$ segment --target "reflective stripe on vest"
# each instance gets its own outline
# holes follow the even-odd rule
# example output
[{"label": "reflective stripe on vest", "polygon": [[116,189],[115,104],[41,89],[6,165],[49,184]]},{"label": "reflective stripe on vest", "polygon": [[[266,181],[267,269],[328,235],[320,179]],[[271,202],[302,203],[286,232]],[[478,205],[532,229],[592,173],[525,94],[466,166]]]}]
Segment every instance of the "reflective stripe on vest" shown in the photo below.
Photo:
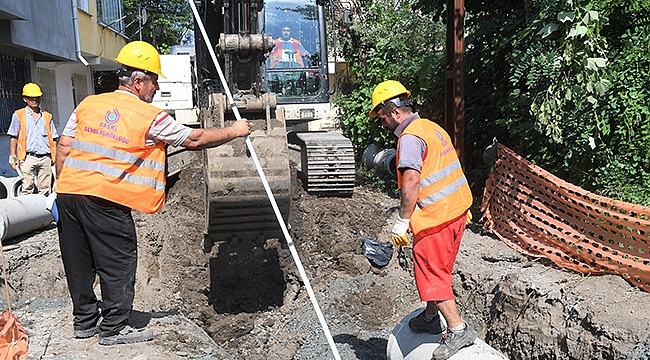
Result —
[{"label": "reflective stripe on vest", "polygon": [[[77,169],[98,172],[135,184],[147,186],[159,191],[165,191],[165,183],[149,177],[139,176],[99,162],[94,162],[77,159],[66,159],[66,166]],[[76,149],[101,155],[114,160],[128,163],[141,168],[146,167],[159,171],[165,171],[165,163],[158,162],[151,160],[142,159],[136,156],[124,152],[93,144],[74,140],[71,147]]]},{"label": "reflective stripe on vest", "polygon": [[[425,234],[427,229],[431,229],[456,218],[466,212],[472,204],[472,195],[449,136],[440,126],[426,119],[416,119],[406,127],[402,135],[408,134],[416,136],[423,140],[427,147],[427,153],[423,156],[419,191],[417,198],[416,208],[411,216],[410,227],[416,239]],[[398,171],[398,187],[402,189],[402,175]],[[396,160],[399,165],[399,152]]]},{"label": "reflective stripe on vest", "polygon": [[[422,209],[427,207],[459,190],[463,185],[467,184],[467,179],[463,176],[447,186],[428,196],[421,199],[417,202],[419,207]],[[444,168],[437,172],[420,181],[420,190],[424,189],[432,184],[441,180],[446,177],[451,175],[456,170],[461,168],[460,162],[456,160]]]},{"label": "reflective stripe on vest", "polygon": [[159,142],[152,146],[146,144],[147,133],[152,123],[161,110],[129,94],[115,92],[89,96],[75,109],[77,121],[75,137],[72,142],[69,155],[65,159],[56,187],[56,192],[96,196],[136,210],[151,213],[158,211],[163,206],[165,197],[165,165],[166,155],[164,143]]},{"label": "reflective stripe on vest", "polygon": [[143,159],[130,153],[99,145],[91,143],[79,141],[80,140],[73,140],[72,148],[87,152],[98,154],[112,159],[130,163],[137,166],[150,168],[154,170],[161,171],[165,171],[165,164],[166,163],[148,159]]},{"label": "reflective stripe on vest", "polygon": [[[26,156],[27,136],[27,115],[26,108],[16,110],[15,112],[18,119],[20,127],[18,137],[17,157],[21,160],[25,160]],[[48,111],[40,110],[43,117],[50,150],[50,156],[53,161],[56,157],[56,143],[53,138],[51,130],[51,124],[52,116]]]}]

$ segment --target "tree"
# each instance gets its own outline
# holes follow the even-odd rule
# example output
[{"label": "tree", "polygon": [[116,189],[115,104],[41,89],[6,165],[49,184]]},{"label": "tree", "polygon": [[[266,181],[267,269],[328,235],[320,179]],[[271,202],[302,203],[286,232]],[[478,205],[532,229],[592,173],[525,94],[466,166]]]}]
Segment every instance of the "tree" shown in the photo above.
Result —
[{"label": "tree", "polygon": [[[646,45],[650,42],[650,3],[644,0],[624,2],[609,0],[577,0],[467,1],[465,66],[466,144],[474,147],[475,158],[494,136],[524,156],[564,179],[596,193],[650,206],[650,106],[649,74],[650,56]],[[445,0],[421,1],[414,7],[421,11],[442,14]]]},{"label": "tree", "polygon": [[371,143],[394,144],[396,139],[393,135],[383,130],[377,121],[373,121],[368,117],[372,91],[377,84],[385,80],[391,79],[400,81],[412,91],[412,95],[419,107],[421,114],[438,121],[444,108],[444,27],[440,22],[434,21],[433,16],[411,11],[411,7],[415,4],[415,0],[396,1],[392,0],[356,0],[352,16],[353,24],[346,23],[342,16],[335,25],[338,30],[338,47],[335,52],[346,60],[349,69],[348,76],[338,88],[334,101],[339,106],[341,127],[345,135],[351,139],[359,151],[357,156]]},{"label": "tree", "polygon": [[168,53],[172,46],[180,44],[188,40],[188,34],[193,31],[193,19],[191,10],[186,0],[167,0],[163,1],[155,0],[124,0],[124,8],[126,16],[125,20],[126,24],[131,24],[126,30],[127,35],[132,40],[138,40],[140,37],[138,26],[138,19],[139,9],[145,8],[147,21],[142,28],[142,40],[149,42],[155,46],[162,53]]}]

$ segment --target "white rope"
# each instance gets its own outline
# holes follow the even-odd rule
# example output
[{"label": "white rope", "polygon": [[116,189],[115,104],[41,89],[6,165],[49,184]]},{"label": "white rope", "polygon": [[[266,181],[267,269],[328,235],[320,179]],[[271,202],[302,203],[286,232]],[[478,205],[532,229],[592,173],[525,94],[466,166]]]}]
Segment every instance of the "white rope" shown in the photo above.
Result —
[{"label": "white rope", "polygon": [[[290,236],[277,204],[257,156],[249,136],[245,136],[245,142],[260,177],[277,219],[290,250],[291,254],[296,265],[322,327],[332,352],[336,360],[341,359],[327,324],[318,303],[294,244],[293,240]],[[237,120],[242,119],[236,106],[231,92],[216,57],[214,49],[206,32],[202,21],[193,0],[188,0],[193,12],[195,18],[214,64],[218,72],[220,80],[224,87],[229,104],[231,106]]]}]

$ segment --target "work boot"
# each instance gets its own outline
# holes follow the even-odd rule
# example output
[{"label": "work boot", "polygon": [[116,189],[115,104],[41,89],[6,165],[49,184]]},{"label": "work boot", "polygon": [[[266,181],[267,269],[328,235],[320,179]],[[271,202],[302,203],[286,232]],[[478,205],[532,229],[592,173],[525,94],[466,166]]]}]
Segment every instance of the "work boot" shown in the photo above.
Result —
[{"label": "work boot", "polygon": [[145,328],[137,329],[127,325],[119,333],[112,335],[104,335],[100,333],[99,340],[99,345],[108,345],[127,344],[143,342],[150,341],[154,339],[153,332],[149,329]]},{"label": "work boot", "polygon": [[466,324],[465,330],[460,333],[454,333],[449,330],[447,332],[443,337],[440,344],[433,352],[432,360],[442,360],[447,359],[458,352],[462,348],[472,345],[477,337],[477,332],[473,328]]},{"label": "work boot", "polygon": [[89,338],[99,333],[99,327],[100,326],[96,325],[94,327],[87,329],[74,329],[73,334],[75,338],[80,339],[84,339]]},{"label": "work boot", "polygon": [[100,332],[99,327],[99,325],[102,320],[101,314],[94,326],[85,329],[75,328],[74,329],[73,334],[74,338],[80,339],[84,339],[89,338],[99,333]]},{"label": "work boot", "polygon": [[409,326],[412,331],[419,333],[427,332],[436,335],[440,335],[443,331],[440,317],[441,316],[437,315],[430,321],[425,318],[425,310],[424,310],[415,317],[409,320]]}]

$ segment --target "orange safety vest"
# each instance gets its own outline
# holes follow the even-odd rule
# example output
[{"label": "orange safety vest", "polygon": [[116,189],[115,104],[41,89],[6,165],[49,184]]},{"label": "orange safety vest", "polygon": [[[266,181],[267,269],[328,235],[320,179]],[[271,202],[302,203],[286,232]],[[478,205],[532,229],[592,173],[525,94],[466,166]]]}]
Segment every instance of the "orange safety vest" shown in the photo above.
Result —
[{"label": "orange safety vest", "polygon": [[[270,56],[270,67],[275,68],[279,62],[281,62],[283,58],[283,47],[282,40],[279,38],[274,41],[275,44]],[[290,41],[292,44],[295,52],[294,57],[295,61],[300,67],[304,67],[304,64],[303,60],[302,55],[299,50],[300,46],[300,42],[298,40],[291,38]]]},{"label": "orange safety vest", "polygon": [[[25,108],[14,111],[19,121],[20,127],[18,137],[17,155],[20,160],[25,160],[26,156],[27,130],[27,113]],[[50,156],[53,161],[56,156],[56,143],[52,135],[51,128],[51,124],[52,116],[48,111],[41,110],[44,121],[49,145],[50,149]]]},{"label": "orange safety vest", "polygon": [[[423,163],[420,176],[420,187],[417,199],[417,206],[410,219],[410,227],[416,240],[426,235],[426,230],[441,225],[462,215],[469,209],[473,201],[471,192],[450,138],[446,131],[430,120],[419,118],[408,125],[400,137],[406,134],[414,135],[422,139],[426,144],[427,150],[423,157]],[[402,189],[402,175],[398,170],[398,187]],[[399,151],[396,160],[399,165]]]},{"label": "orange safety vest", "polygon": [[165,144],[161,142],[149,147],[145,142],[147,133],[155,117],[162,111],[130,94],[115,92],[87,97],[75,110],[77,122],[76,133],[71,146],[71,150],[63,165],[56,187],[55,192],[95,196],[147,213],[153,213],[162,208],[165,198],[165,165],[166,159]]}]

